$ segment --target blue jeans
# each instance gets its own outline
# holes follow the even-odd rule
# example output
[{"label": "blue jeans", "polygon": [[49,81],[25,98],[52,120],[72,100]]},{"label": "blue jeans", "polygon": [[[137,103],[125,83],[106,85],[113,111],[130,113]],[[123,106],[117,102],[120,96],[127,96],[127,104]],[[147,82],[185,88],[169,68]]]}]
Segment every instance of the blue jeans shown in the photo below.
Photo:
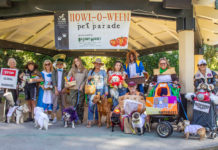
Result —
[{"label": "blue jeans", "polygon": [[[123,87],[118,89],[119,95],[120,96],[122,96],[126,94],[127,93],[127,89]],[[119,104],[118,99],[117,99],[113,97],[112,99],[113,101],[113,105],[112,109],[113,111],[115,107]]]},{"label": "blue jeans", "polygon": [[95,95],[97,95],[97,94],[99,91],[101,96],[102,95],[104,94],[104,90],[102,89],[96,89],[96,93],[92,95],[89,95],[89,99],[88,114],[88,121],[92,121],[94,117],[94,112],[95,114],[95,120],[98,120],[98,116],[97,105],[92,102]]}]

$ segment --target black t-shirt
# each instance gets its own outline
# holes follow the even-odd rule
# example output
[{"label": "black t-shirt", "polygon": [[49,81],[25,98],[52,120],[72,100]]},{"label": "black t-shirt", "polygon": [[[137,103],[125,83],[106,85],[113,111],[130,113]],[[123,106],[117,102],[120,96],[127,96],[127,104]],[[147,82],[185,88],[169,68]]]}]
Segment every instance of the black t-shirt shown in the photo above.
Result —
[{"label": "black t-shirt", "polygon": [[[37,76],[39,77],[40,75],[36,70],[32,71],[28,70],[26,70],[25,69],[24,74],[26,77],[27,78],[32,79]],[[25,88],[33,88],[37,87],[37,83],[36,82],[32,83],[28,83],[26,80]]]}]

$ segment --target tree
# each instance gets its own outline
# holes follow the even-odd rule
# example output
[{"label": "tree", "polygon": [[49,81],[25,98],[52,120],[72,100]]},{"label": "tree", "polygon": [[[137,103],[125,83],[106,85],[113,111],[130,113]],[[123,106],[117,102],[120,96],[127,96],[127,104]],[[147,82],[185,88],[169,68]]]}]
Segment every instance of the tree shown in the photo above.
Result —
[{"label": "tree", "polygon": [[206,59],[208,66],[210,69],[218,71],[218,48],[214,46],[204,45],[205,49],[204,54],[204,58]]}]

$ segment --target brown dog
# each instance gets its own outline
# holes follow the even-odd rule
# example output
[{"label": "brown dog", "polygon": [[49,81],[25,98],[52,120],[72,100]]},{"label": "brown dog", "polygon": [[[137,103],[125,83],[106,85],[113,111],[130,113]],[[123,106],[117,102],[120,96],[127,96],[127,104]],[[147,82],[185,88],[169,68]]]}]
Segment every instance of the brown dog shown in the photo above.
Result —
[{"label": "brown dog", "polygon": [[107,124],[107,128],[111,127],[110,126],[110,115],[112,104],[109,102],[108,101],[106,97],[102,96],[101,97],[99,92],[98,95],[95,95],[93,101],[93,103],[97,104],[98,114],[98,126],[101,127],[102,125],[101,120],[102,116],[106,116]]},{"label": "brown dog", "polygon": [[196,134],[200,136],[200,140],[203,140],[206,136],[206,129],[203,127],[199,125],[190,125],[190,121],[186,120],[182,121],[184,122],[179,122],[178,125],[178,131],[182,131],[186,132],[184,134],[186,139],[188,139],[190,134]]}]

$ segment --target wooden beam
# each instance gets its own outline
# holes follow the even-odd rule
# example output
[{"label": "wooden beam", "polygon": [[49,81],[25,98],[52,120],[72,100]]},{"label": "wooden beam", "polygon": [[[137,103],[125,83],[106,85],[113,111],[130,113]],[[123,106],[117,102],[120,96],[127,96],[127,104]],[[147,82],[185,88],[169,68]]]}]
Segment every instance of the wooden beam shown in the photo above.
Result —
[{"label": "wooden beam", "polygon": [[149,33],[135,23],[136,22],[131,21],[130,26],[130,27],[138,33],[140,34],[145,38],[156,46],[158,46],[162,45],[162,43],[154,37],[153,38],[152,34]]},{"label": "wooden beam", "polygon": [[54,45],[54,40],[50,40],[50,41],[43,45],[42,47],[45,48],[49,48]]},{"label": "wooden beam", "polygon": [[14,32],[17,30],[15,29],[9,32],[6,32],[6,33],[0,36],[0,39],[4,39],[3,40],[7,38],[9,36]]},{"label": "wooden beam", "polygon": [[218,10],[215,9],[211,7],[197,6],[194,7],[194,8],[196,12],[196,16],[197,16],[213,20],[218,20]]},{"label": "wooden beam", "polygon": [[178,50],[178,43],[172,43],[174,44],[169,44],[156,47],[146,48],[147,49],[137,50],[137,51],[140,55],[141,56],[155,53],[169,51]]},{"label": "wooden beam", "polygon": [[54,25],[52,21],[51,23],[50,23],[47,24],[43,27],[37,32],[31,37],[33,38],[29,38],[26,42],[25,40],[24,44],[31,44],[32,45],[41,39],[44,35],[48,34],[51,30],[54,30]]},{"label": "wooden beam", "polygon": [[129,37],[128,40],[128,41],[130,44],[138,49],[140,49],[144,48],[142,45],[135,40],[133,40],[133,39]]}]

